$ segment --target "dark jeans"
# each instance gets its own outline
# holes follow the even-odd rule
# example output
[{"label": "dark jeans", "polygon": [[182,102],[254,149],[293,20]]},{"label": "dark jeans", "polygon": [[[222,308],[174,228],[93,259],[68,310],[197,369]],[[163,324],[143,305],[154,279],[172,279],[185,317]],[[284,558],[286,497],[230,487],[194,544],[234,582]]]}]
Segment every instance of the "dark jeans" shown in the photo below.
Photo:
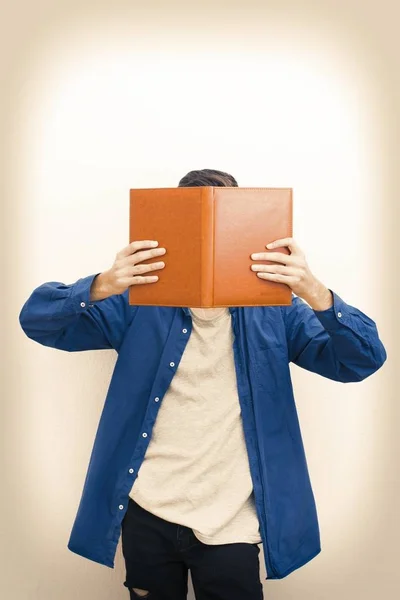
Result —
[{"label": "dark jeans", "polygon": [[[122,523],[122,549],[126,567],[126,578],[124,585],[130,590],[131,600],[139,598],[151,600],[186,600],[188,591],[188,570],[190,569],[196,600],[263,600],[263,593],[259,568],[259,545],[250,543],[236,543],[213,545],[205,544],[196,538],[191,528],[170,522],[153,515],[129,498],[128,508]],[[132,588],[149,591],[148,596],[139,596]]]}]

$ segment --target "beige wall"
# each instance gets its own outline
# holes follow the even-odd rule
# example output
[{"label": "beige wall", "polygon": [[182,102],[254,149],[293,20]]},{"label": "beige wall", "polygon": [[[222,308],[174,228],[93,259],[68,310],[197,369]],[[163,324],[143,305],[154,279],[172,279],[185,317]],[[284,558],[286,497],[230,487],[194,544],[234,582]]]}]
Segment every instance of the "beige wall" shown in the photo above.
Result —
[{"label": "beige wall", "polygon": [[320,518],[322,553],[310,563],[281,581],[263,582],[269,599],[346,600],[389,600],[399,597],[398,540],[400,529],[398,513],[399,484],[398,399],[395,390],[398,273],[396,269],[398,211],[399,105],[400,44],[397,26],[400,11],[395,2],[351,0],[314,2],[144,2],[22,1],[2,4],[0,126],[3,285],[1,297],[3,321],[1,418],[3,451],[1,596],[11,600],[126,599],[121,546],[114,571],[71,553],[66,546],[81,492],[95,432],[115,360],[112,351],[69,354],[41,347],[25,337],[17,322],[20,308],[34,287],[50,279],[67,283],[110,267],[116,252],[128,243],[128,193],[129,187],[174,186],[189,169],[208,167],[231,171],[242,186],[294,186],[294,236],[305,252],[312,272],[345,300],[374,318],[390,358],[380,371],[362,383],[342,385],[291,366],[306,451]]}]

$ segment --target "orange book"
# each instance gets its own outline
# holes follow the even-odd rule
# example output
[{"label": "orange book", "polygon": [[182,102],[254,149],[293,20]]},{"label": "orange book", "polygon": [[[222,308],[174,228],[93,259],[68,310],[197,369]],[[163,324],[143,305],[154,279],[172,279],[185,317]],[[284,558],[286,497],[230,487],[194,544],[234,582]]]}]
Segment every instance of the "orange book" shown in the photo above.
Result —
[{"label": "orange book", "polygon": [[286,246],[268,250],[265,245],[275,240],[292,236],[292,188],[254,188],[199,186],[189,187],[130,189],[129,242],[141,240],[158,240],[158,247],[167,249],[165,254],[139,263],[144,264],[161,261],[165,262],[165,267],[142,275],[156,275],[160,278],[153,283],[131,285],[129,289],[129,305],[146,305],[200,307],[208,308],[215,307],[275,305],[289,305],[292,301],[291,288],[286,284],[260,279],[250,266],[255,263],[274,264],[273,261],[259,261],[251,259],[251,254],[261,252],[277,252],[291,254]]}]

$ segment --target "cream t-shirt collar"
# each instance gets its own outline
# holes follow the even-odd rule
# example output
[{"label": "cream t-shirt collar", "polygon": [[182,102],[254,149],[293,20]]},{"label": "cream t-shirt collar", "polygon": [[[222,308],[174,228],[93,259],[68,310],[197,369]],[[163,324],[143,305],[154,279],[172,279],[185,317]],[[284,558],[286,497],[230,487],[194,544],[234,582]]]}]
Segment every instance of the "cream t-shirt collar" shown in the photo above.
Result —
[{"label": "cream t-shirt collar", "polygon": [[193,319],[198,322],[214,322],[218,321],[225,316],[230,316],[229,310],[227,307],[203,308],[198,307],[196,308],[191,308],[189,309]]}]

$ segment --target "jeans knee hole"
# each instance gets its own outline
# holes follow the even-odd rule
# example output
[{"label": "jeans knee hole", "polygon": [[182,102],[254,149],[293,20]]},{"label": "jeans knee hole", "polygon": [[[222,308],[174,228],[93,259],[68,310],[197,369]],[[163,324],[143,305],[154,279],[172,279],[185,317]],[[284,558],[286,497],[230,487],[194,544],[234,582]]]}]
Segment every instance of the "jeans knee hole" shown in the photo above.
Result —
[{"label": "jeans knee hole", "polygon": [[140,598],[149,598],[150,596],[150,592],[146,590],[144,590],[137,588],[131,588],[131,590],[135,595],[135,597]]}]

